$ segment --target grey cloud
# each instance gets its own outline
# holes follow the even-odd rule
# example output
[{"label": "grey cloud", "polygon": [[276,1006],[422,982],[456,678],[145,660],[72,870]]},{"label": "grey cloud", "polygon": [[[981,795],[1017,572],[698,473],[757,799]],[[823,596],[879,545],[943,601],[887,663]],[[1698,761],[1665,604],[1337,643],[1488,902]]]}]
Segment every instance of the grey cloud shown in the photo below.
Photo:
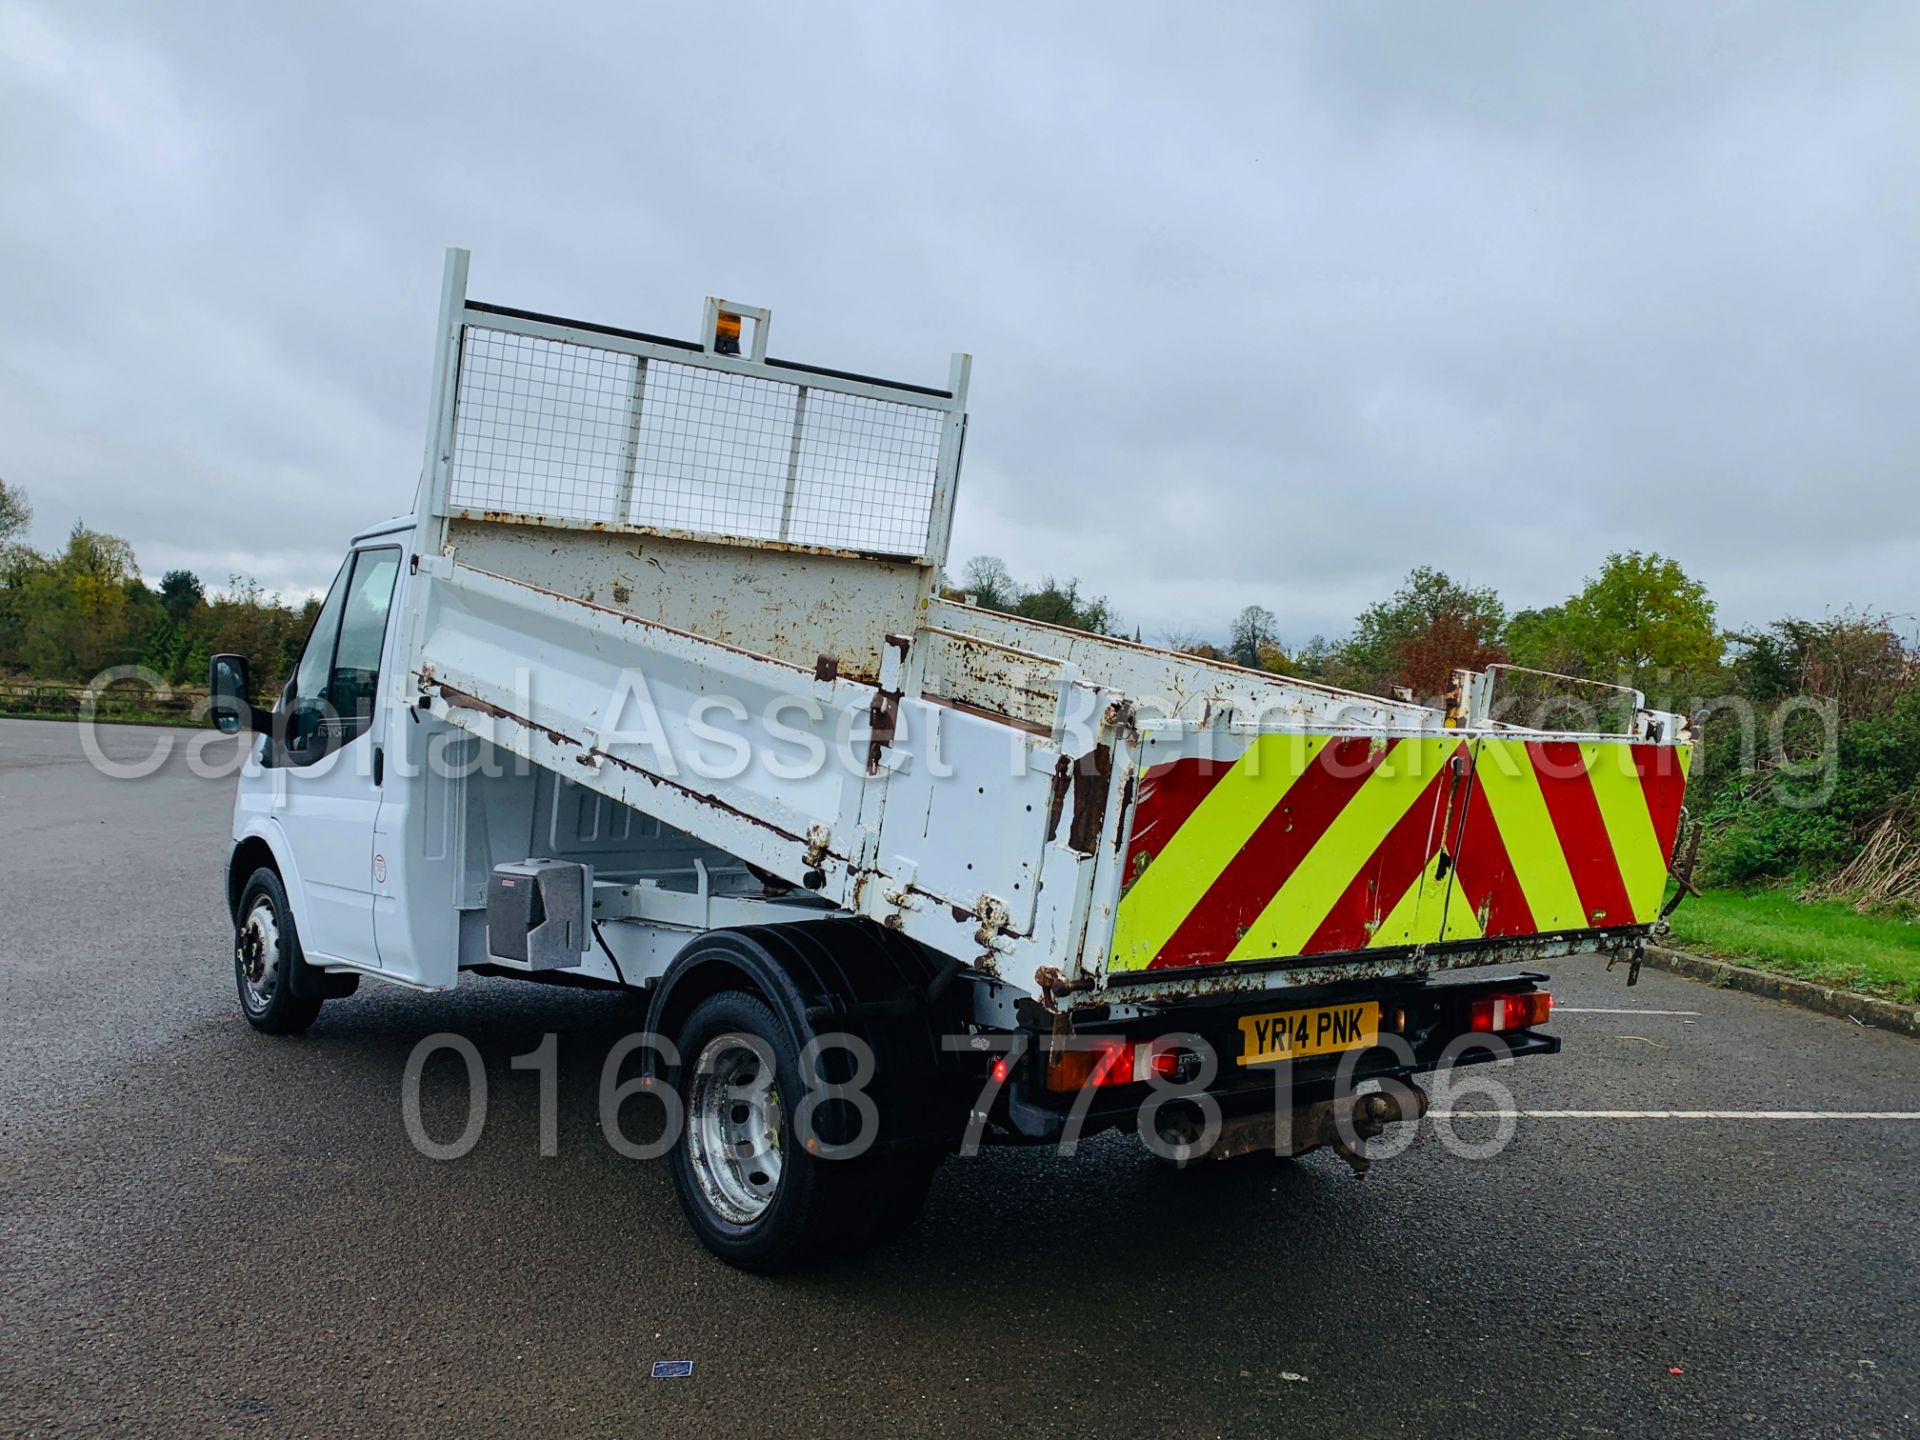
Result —
[{"label": "grey cloud", "polygon": [[1419,562],[1498,586],[1514,606],[1555,601],[1617,547],[1664,549],[1705,579],[1735,622],[1856,603],[1920,611],[1920,507],[1914,506],[1920,222],[1913,87],[1920,14],[1905,6],[1021,7],[894,11],[607,5],[557,13],[504,6],[13,5],[0,15],[0,472],[33,492],[46,544],[78,514],[131,538],[148,569],[246,570],[281,589],[324,585],[350,532],[409,503],[418,465],[440,247],[472,245],[476,296],[684,334],[708,292],[774,306],[776,352],[911,378],[943,376],[948,349],[975,352],[974,414],[955,550],[1003,554],[1018,575],[1077,574],[1144,629],[1220,629],[1243,603],[1268,604],[1292,639],[1338,630]]}]

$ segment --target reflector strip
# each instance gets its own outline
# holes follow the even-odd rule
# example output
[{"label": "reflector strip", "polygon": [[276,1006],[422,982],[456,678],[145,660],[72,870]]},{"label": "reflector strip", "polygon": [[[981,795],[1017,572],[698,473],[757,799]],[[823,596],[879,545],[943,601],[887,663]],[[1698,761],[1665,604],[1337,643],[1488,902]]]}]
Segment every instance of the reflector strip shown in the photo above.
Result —
[{"label": "reflector strip", "polygon": [[1318,736],[1271,732],[1256,738],[1238,760],[1218,767],[1184,757],[1145,770],[1129,819],[1125,869],[1108,962],[1110,972],[1259,960],[1569,930],[1619,928],[1652,920],[1663,890],[1689,761],[1683,746],[1499,736]]},{"label": "reflector strip", "polygon": [[1536,929],[1528,902],[1477,774],[1469,795],[1464,823],[1459,828],[1454,855],[1454,885],[1447,899],[1446,926],[1450,929],[1463,922],[1455,917],[1464,910],[1472,916],[1476,930],[1486,935],[1501,936],[1531,933]]},{"label": "reflector strip", "polygon": [[1634,765],[1640,776],[1647,803],[1662,854],[1670,859],[1674,852],[1687,779],[1690,771],[1691,747],[1648,744],[1631,746]]},{"label": "reflector strip", "polygon": [[[1307,953],[1366,948],[1371,945],[1409,944],[1428,937],[1423,933],[1416,935],[1428,863],[1438,852],[1442,842],[1451,776],[1444,764],[1346,887],[1304,946]],[[1437,907],[1442,892],[1437,889],[1431,897]]]},{"label": "reflector strip", "polygon": [[1615,860],[1636,922],[1647,923],[1656,918],[1667,878],[1667,850],[1657,834],[1639,764],[1638,745],[1589,745],[1581,747],[1588,753],[1588,774],[1609,847]]},{"label": "reflector strip", "polygon": [[1259,737],[1236,762],[1219,775],[1204,798],[1164,840],[1156,853],[1132,844],[1129,848],[1128,877],[1131,881],[1117,915],[1111,965],[1114,970],[1143,969],[1162,952],[1205,895],[1278,810],[1293,785],[1320,757],[1332,737],[1271,734]]},{"label": "reflector strip", "polygon": [[1398,740],[1377,741],[1363,736],[1347,736],[1331,740],[1233,861],[1201,898],[1154,964],[1192,963],[1182,956],[1224,957],[1243,937],[1276,892],[1319,845],[1349,802],[1393,752]]},{"label": "reflector strip", "polygon": [[1295,868],[1226,958],[1230,960],[1305,953],[1306,945],[1339,896],[1384,837],[1391,832],[1460,742],[1454,736],[1401,741],[1390,762],[1378,765]]},{"label": "reflector strip", "polygon": [[1542,792],[1526,742],[1486,739],[1477,744],[1474,763],[1476,791],[1483,795],[1502,837],[1513,874],[1525,896],[1534,929],[1586,928],[1589,923]]},{"label": "reflector strip", "polygon": [[1527,747],[1546,807],[1578,892],[1583,924],[1593,926],[1620,925],[1632,922],[1632,908],[1595,795],[1590,773],[1592,754],[1577,743],[1561,741],[1532,741]]}]

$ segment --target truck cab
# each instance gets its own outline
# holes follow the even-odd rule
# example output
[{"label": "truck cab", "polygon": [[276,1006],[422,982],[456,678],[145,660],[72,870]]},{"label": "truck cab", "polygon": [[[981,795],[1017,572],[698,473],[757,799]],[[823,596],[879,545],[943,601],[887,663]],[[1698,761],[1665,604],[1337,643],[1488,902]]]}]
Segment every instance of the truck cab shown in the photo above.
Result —
[{"label": "truck cab", "polygon": [[[329,994],[343,993],[355,972],[373,972],[412,984],[451,985],[451,966],[440,965],[430,974],[393,926],[377,924],[377,901],[392,894],[393,868],[380,839],[408,808],[408,787],[390,758],[406,752],[406,708],[395,699],[390,670],[403,646],[394,633],[402,622],[414,524],[405,516],[356,534],[320,606],[297,663],[249,748],[237,788],[226,888],[244,944],[255,952],[251,978],[243,976],[241,999],[251,1015],[293,1018]],[[243,657],[225,656],[216,665],[216,681],[244,694],[249,687]],[[278,881],[277,897],[255,880],[264,870]],[[293,975],[296,954],[306,973]]]}]

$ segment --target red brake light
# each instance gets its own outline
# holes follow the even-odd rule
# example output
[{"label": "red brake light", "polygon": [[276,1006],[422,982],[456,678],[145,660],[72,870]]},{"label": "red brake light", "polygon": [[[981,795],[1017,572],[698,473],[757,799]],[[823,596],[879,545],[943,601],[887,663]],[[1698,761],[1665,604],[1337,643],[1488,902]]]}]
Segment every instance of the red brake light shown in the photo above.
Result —
[{"label": "red brake light", "polygon": [[1170,1046],[1154,1051],[1151,1041],[1132,1042],[1120,1037],[1104,1036],[1059,1049],[1049,1058],[1045,1072],[1045,1089],[1069,1094],[1089,1086],[1101,1087],[1146,1082],[1154,1077],[1175,1078],[1180,1074],[1183,1051]]},{"label": "red brake light", "polygon": [[1096,1037],[1091,1044],[1081,1042],[1056,1049],[1048,1060],[1045,1076],[1045,1088],[1051,1091],[1073,1093],[1089,1085],[1101,1086],[1129,1082],[1132,1078],[1133,1047],[1120,1037]]},{"label": "red brake light", "polygon": [[1549,1022],[1552,1002],[1550,992],[1536,990],[1531,992],[1478,997],[1471,1002],[1469,1030],[1480,1032],[1498,1032],[1533,1028]]}]

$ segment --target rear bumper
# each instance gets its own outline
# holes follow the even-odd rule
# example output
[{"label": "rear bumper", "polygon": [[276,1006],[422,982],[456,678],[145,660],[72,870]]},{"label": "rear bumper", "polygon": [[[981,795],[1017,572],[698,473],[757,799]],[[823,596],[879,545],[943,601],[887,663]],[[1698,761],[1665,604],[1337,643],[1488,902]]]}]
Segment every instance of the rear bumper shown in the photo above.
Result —
[{"label": "rear bumper", "polygon": [[[1491,976],[1361,982],[1200,1000],[1163,1011],[1150,1021],[1130,1025],[1078,1027],[1075,1035],[1115,1035],[1142,1043],[1161,1036],[1190,1035],[1192,1049],[1209,1048],[1218,1068],[1209,1084],[1179,1086],[1182,1096],[1211,1095],[1223,1116],[1274,1113],[1280,1107],[1295,1109],[1337,1099],[1362,1081],[1403,1080],[1446,1066],[1485,1064],[1559,1052],[1561,1040],[1538,1029],[1483,1034],[1471,1030],[1472,1000],[1488,994],[1533,990],[1548,978],[1536,972],[1510,971]],[[1004,1089],[1005,1111],[997,1118],[1023,1138],[1038,1141],[1062,1139],[1078,1109],[1080,1136],[1134,1126],[1154,1086],[1124,1083],[1079,1093],[1057,1093],[1045,1087],[1046,1062],[1054,1031],[1021,1030],[1021,1059]],[[1365,1001],[1379,1002],[1384,1018],[1380,1045],[1283,1062],[1241,1064],[1241,1017],[1278,1011],[1311,1009]]]},{"label": "rear bumper", "polygon": [[1276,960],[1152,969],[1108,976],[1104,990],[1075,989],[1057,997],[1061,1008],[1098,1012],[1101,1007],[1117,1003],[1162,1006],[1259,996],[1263,1004],[1283,990],[1282,1004],[1315,991],[1368,982],[1378,984],[1401,980],[1417,984],[1433,973],[1496,966],[1525,966],[1574,955],[1596,954],[1611,960],[1637,956],[1649,938],[1649,926],[1564,931],[1461,941],[1415,947],[1392,947]]}]

